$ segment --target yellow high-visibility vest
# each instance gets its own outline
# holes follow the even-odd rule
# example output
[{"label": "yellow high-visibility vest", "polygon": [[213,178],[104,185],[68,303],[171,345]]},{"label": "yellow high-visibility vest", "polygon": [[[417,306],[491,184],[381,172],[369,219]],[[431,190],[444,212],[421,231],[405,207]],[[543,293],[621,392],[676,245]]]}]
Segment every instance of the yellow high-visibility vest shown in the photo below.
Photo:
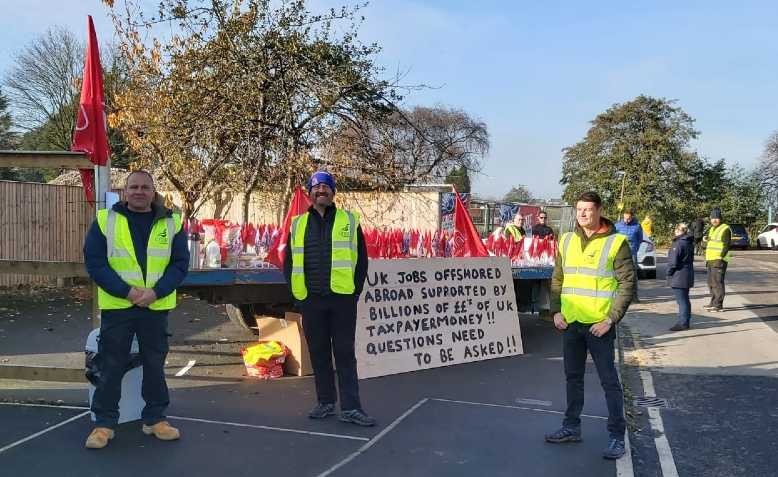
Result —
[{"label": "yellow high-visibility vest", "polygon": [[[154,222],[147,247],[146,277],[144,281],[142,270],[137,260],[127,218],[123,215],[112,210],[102,209],[97,212],[97,219],[101,232],[106,236],[108,264],[130,286],[145,288],[152,288],[161,277],[170,262],[173,238],[182,229],[182,221],[179,213]],[[115,297],[98,286],[98,305],[101,310],[125,309],[133,306],[132,302],[123,297]],[[148,307],[153,310],[168,310],[176,307],[176,292],[174,291],[166,296],[159,297]]]},{"label": "yellow high-visibility vest", "polygon": [[561,311],[568,323],[577,321],[586,324],[597,323],[607,318],[615,298],[619,286],[615,276],[614,263],[616,255],[627,237],[621,234],[614,234],[590,240],[582,251],[582,239],[574,231],[562,235],[560,253],[564,275],[561,294]]},{"label": "yellow high-visibility vest", "polygon": [[[330,285],[331,290],[337,294],[353,294],[355,290],[354,277],[358,254],[357,229],[360,219],[359,214],[337,208],[332,231],[332,249]],[[290,238],[292,259],[291,287],[293,296],[298,300],[304,300],[309,294],[305,283],[304,264],[304,239],[309,217],[309,211],[292,219]]]},{"label": "yellow high-visibility vest", "polygon": [[727,224],[720,224],[719,226],[711,228],[709,231],[706,247],[705,257],[706,261],[723,260],[728,263],[732,257],[728,250],[726,255],[722,256],[724,245],[722,238],[725,231],[731,230]]},{"label": "yellow high-visibility vest", "polygon": [[509,234],[512,238],[514,242],[519,242],[524,236],[518,226],[514,225],[515,224],[510,224],[505,228],[505,232]]}]

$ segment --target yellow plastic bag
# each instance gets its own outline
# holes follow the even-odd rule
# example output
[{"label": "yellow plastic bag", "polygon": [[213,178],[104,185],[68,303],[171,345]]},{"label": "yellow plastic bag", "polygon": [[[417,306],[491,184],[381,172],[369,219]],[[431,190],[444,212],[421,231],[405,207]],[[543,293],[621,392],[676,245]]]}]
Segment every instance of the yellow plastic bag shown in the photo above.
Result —
[{"label": "yellow plastic bag", "polygon": [[276,341],[263,341],[248,347],[241,350],[247,374],[247,376],[265,379],[273,379],[283,377],[283,364],[287,355],[289,354],[289,350],[283,343]]},{"label": "yellow plastic bag", "polygon": [[284,344],[277,341],[263,341],[243,349],[242,352],[244,362],[247,366],[260,365],[275,364],[283,361],[283,359],[279,360],[279,358],[285,358],[288,352]]}]

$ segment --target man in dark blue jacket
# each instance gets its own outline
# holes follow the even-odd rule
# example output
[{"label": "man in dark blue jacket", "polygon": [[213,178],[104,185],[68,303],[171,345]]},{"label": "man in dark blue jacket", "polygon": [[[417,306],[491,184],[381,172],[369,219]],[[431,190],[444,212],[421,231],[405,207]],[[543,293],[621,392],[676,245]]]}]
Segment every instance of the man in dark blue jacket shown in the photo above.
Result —
[{"label": "man in dark blue jacket", "polygon": [[95,427],[86,442],[86,448],[104,448],[113,437],[119,415],[118,404],[121,394],[121,382],[129,361],[133,336],[137,336],[143,368],[142,396],[146,404],[142,413],[144,433],[165,440],[179,439],[179,431],[168,424],[164,414],[170,400],[164,374],[164,366],[168,348],[168,311],[175,307],[175,291],[185,277],[188,269],[189,254],[180,216],[155,201],[156,194],[152,177],[146,171],[135,171],[128,176],[124,191],[126,202],[116,203],[110,211],[100,210],[88,233],[83,247],[87,271],[98,287],[98,299],[101,315],[98,361],[99,376],[91,406],[96,418]]},{"label": "man in dark blue jacket", "polygon": [[635,216],[635,210],[629,207],[623,214],[623,220],[616,223],[615,226],[617,232],[626,236],[630,245],[635,273],[633,303],[639,303],[638,291],[637,266],[637,254],[643,239],[643,231]]}]

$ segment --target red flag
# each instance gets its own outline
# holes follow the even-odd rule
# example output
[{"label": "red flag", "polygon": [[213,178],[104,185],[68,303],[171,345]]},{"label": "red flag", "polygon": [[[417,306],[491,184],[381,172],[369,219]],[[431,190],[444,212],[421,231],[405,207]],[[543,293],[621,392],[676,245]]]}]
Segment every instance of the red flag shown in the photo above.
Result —
[{"label": "red flag", "polygon": [[462,202],[458,192],[454,189],[455,202],[454,219],[454,245],[452,255],[456,257],[484,257],[489,256],[488,251],[482,241],[478,232],[473,223],[469,213]]},{"label": "red flag", "polygon": [[[106,166],[110,153],[110,147],[108,143],[102,70],[98,44],[92,17],[88,15],[88,27],[89,31],[82,83],[82,88],[74,135],[70,150],[85,153],[91,162],[99,166]],[[94,202],[94,192],[93,187],[88,186],[87,181],[93,184],[94,178],[93,170],[85,169],[81,173],[85,193],[89,202]]]},{"label": "red flag", "polygon": [[306,212],[312,204],[308,196],[301,186],[297,186],[294,193],[290,206],[281,228],[280,235],[276,245],[271,247],[268,255],[266,261],[282,269],[285,256],[285,251],[289,237],[292,218]]}]

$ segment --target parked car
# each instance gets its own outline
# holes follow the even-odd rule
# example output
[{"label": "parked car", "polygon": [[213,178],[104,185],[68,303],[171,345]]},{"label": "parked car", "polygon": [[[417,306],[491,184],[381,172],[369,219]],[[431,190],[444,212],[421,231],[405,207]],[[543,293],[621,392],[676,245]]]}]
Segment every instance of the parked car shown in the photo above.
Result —
[{"label": "parked car", "polygon": [[778,250],[778,223],[770,223],[764,227],[757,237],[756,242],[756,248],[761,249],[769,248],[774,250]]},{"label": "parked car", "polygon": [[730,248],[748,249],[750,245],[750,241],[747,230],[744,225],[740,224],[730,224],[731,235]]},{"label": "parked car", "polygon": [[637,254],[638,278],[645,278],[656,279],[656,274],[655,247],[653,241],[649,238],[645,237],[639,248]]}]

